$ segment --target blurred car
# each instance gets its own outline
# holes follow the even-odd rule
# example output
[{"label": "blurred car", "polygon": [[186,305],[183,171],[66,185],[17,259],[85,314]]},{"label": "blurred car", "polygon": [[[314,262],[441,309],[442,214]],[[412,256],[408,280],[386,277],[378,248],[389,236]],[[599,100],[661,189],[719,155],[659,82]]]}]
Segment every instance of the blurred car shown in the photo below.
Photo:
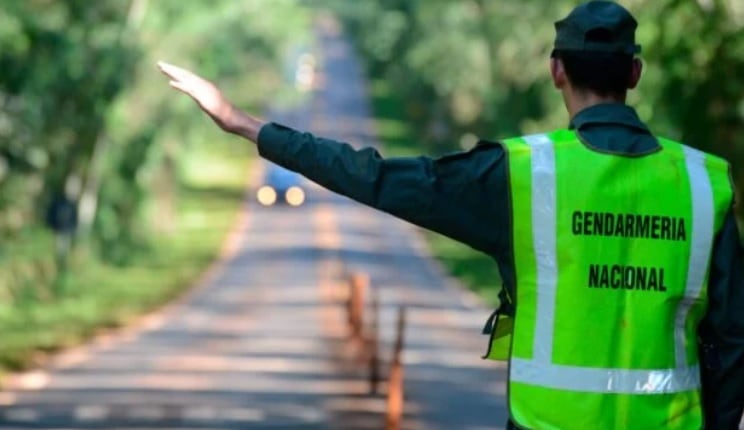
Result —
[{"label": "blurred car", "polygon": [[299,91],[304,92],[310,91],[315,87],[316,75],[316,61],[314,56],[309,53],[304,53],[299,56],[295,73],[295,86]]},{"label": "blurred car", "polygon": [[257,190],[257,199],[260,204],[264,206],[272,206],[276,204],[287,204],[291,206],[301,206],[305,201],[306,195],[302,185],[303,177],[296,173],[274,164],[269,163],[264,178],[263,185]]}]

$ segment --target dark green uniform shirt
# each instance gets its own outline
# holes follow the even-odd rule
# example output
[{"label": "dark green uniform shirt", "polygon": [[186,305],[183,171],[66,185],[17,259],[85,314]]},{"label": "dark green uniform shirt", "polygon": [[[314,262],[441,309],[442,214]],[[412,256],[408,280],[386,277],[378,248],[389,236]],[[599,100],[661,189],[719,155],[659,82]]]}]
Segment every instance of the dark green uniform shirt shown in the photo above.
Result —
[{"label": "dark green uniform shirt", "polygon": [[[513,298],[514,281],[506,158],[502,146],[497,142],[481,141],[473,150],[435,159],[427,157],[384,159],[374,148],[356,149],[347,144],[302,133],[278,124],[267,124],[259,133],[258,146],[260,154],[273,162],[300,173],[326,188],[420,226],[451,237],[493,257],[497,261],[507,294]],[[707,429],[736,429],[744,407],[744,275],[741,268],[742,254],[734,216],[732,210],[715,240],[709,282],[709,309],[700,326],[702,370]],[[660,150],[659,144],[631,107],[621,104],[602,104],[585,109],[574,117],[570,126],[578,131],[584,143],[600,151],[638,156]],[[502,311],[514,313],[507,305]]]}]

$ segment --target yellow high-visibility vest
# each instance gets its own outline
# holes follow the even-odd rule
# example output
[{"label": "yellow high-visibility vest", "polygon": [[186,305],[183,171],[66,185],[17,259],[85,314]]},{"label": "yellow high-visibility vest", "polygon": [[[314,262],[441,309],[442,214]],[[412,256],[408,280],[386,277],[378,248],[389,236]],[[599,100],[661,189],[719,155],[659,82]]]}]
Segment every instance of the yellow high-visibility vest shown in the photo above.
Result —
[{"label": "yellow high-visibility vest", "polygon": [[703,428],[696,329],[706,309],[709,264],[714,236],[721,228],[733,197],[728,164],[723,160],[667,139],[659,139],[661,150],[640,156],[606,153],[587,147],[574,130],[559,130],[551,133],[510,139],[503,142],[508,158],[516,287],[515,318],[495,330],[488,358],[509,357],[509,409],[512,420],[521,428],[538,430],[597,429],[666,429],[695,430]]}]

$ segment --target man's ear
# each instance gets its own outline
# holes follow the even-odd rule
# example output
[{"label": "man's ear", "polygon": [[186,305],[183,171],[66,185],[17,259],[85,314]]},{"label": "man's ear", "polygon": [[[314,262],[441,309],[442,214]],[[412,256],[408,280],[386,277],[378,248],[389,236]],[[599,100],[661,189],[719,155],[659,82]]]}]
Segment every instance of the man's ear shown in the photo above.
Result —
[{"label": "man's ear", "polygon": [[628,89],[634,89],[638,84],[640,80],[642,73],[643,68],[643,64],[641,60],[637,58],[634,58],[632,66],[631,75],[628,84]]},{"label": "man's ear", "polygon": [[552,57],[550,60],[550,69],[553,82],[554,86],[559,89],[563,89],[568,82],[564,67],[562,62],[559,58]]}]

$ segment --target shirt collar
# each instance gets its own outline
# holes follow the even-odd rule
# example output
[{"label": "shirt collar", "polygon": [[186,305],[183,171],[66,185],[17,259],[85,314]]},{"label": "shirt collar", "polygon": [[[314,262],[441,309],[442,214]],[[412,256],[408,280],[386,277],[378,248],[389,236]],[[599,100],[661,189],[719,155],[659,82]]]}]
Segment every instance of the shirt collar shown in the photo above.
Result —
[{"label": "shirt collar", "polygon": [[650,132],[646,125],[642,122],[633,108],[622,103],[605,103],[594,105],[584,109],[575,115],[569,124],[569,128],[580,130],[586,126],[598,124],[607,124],[624,126],[634,128],[649,133]]}]

